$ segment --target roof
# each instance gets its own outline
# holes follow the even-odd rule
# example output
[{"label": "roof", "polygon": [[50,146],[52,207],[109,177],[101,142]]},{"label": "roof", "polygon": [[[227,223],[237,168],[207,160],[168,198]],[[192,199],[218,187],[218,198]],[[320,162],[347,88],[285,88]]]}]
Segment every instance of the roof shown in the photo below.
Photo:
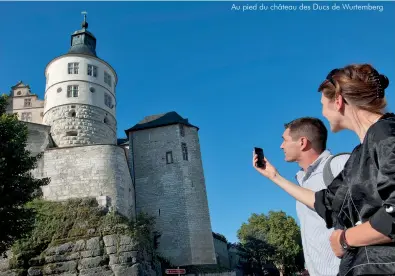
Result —
[{"label": "roof", "polygon": [[129,132],[132,132],[151,128],[155,128],[160,127],[177,124],[181,124],[199,129],[198,127],[193,125],[189,123],[188,119],[181,117],[177,112],[173,111],[162,114],[154,115],[153,115],[145,117],[144,119],[137,124],[130,128],[124,131],[128,137]]},{"label": "roof", "polygon": [[97,57],[96,53],[94,49],[88,47],[87,45],[83,44],[78,44],[80,45],[75,45],[71,46],[68,52],[70,54],[81,54],[88,55],[92,56]]},{"label": "roof", "polygon": [[30,89],[30,86],[25,84],[24,84],[22,80],[20,80],[17,84],[11,87],[11,89],[14,89],[18,87],[25,87]]},{"label": "roof", "polygon": [[[88,25],[86,21],[86,16],[85,14],[84,19],[84,20],[82,24],[82,29],[75,31],[71,36],[71,46],[68,52],[70,54],[82,54],[97,57],[96,52],[96,38],[91,32],[87,31]],[[74,37],[76,38],[74,41]]]},{"label": "roof", "polygon": [[128,138],[117,138],[117,145],[128,145],[129,143],[129,142]]}]

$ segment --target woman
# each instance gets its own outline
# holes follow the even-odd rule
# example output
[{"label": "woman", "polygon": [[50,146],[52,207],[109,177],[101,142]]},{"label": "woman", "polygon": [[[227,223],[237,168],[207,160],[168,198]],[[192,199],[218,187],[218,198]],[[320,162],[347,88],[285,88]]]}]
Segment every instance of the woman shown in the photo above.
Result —
[{"label": "woman", "polygon": [[332,249],[335,255],[341,259],[339,275],[395,275],[395,126],[395,114],[382,112],[386,106],[385,89],[389,83],[387,77],[378,73],[373,67],[367,64],[360,65],[350,65],[340,69],[332,70],[325,81],[320,85],[319,90],[322,94],[321,100],[323,116],[329,121],[332,132],[348,129],[357,134],[361,143],[353,151],[343,170],[326,189],[316,192],[303,188],[284,179],[272,165],[266,159],[264,168],[256,167],[257,155],[253,154],[253,166],[260,173],[274,182],[296,199],[316,211],[326,222],[328,228],[336,228],[330,239]]}]

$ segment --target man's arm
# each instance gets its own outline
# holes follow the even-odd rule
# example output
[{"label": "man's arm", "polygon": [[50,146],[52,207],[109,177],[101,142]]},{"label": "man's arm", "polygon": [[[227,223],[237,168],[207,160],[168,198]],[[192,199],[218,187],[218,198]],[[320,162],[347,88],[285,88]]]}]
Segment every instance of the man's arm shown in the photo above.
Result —
[{"label": "man's arm", "polygon": [[297,200],[309,207],[309,208],[314,209],[315,197],[315,192],[314,192],[309,189],[304,188],[289,181],[277,173],[276,173],[274,177],[270,178],[271,182],[272,181]]}]

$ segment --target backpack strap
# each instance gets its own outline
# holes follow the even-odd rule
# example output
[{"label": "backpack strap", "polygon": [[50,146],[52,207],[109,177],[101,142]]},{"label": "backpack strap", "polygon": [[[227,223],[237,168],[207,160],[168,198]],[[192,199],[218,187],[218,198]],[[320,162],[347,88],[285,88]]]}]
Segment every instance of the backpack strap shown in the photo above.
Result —
[{"label": "backpack strap", "polygon": [[350,155],[350,153],[349,153],[343,152],[345,153],[340,153],[333,155],[330,156],[324,166],[323,171],[323,177],[325,186],[327,187],[331,184],[335,177],[333,174],[330,164],[331,164],[332,159],[338,156],[343,155]]}]

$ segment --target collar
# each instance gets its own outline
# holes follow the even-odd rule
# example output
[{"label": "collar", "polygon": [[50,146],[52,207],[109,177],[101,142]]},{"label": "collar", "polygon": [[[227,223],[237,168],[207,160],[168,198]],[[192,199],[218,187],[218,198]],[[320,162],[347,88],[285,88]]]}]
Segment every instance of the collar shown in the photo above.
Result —
[{"label": "collar", "polygon": [[306,173],[302,168],[297,172],[296,177],[299,183],[300,181],[300,180],[308,175],[309,175],[320,165],[322,161],[326,160],[331,154],[332,153],[328,150],[324,150],[313,163],[309,165],[306,171]]}]

